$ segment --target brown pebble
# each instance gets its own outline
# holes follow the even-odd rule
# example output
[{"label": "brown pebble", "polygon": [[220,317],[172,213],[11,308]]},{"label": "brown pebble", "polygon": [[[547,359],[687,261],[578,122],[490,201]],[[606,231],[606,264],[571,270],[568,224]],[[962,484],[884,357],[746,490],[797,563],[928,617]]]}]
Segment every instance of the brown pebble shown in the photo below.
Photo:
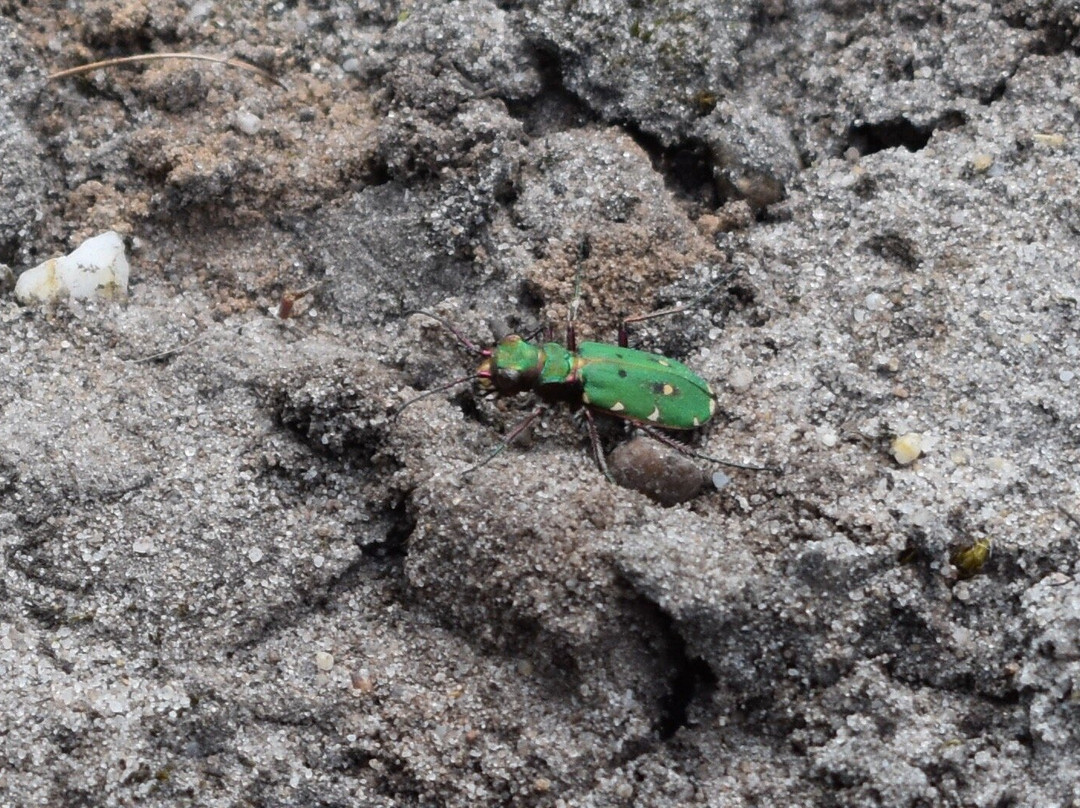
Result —
[{"label": "brown pebble", "polygon": [[353,689],[362,694],[368,695],[375,691],[375,684],[373,680],[354,672],[351,677],[351,684]]},{"label": "brown pebble", "polygon": [[617,447],[608,458],[609,471],[619,485],[642,493],[664,506],[670,506],[693,499],[700,493],[706,481],[706,475],[692,459],[652,439],[637,437]]}]

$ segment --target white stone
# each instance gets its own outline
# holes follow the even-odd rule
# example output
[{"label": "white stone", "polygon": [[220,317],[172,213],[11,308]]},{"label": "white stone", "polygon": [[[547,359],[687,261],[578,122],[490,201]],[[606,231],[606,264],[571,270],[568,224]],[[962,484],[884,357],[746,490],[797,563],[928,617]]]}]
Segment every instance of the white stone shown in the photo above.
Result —
[{"label": "white stone", "polygon": [[234,118],[235,124],[237,129],[244,134],[249,135],[255,135],[262,129],[262,120],[256,115],[247,111],[242,110],[237,112]]},{"label": "white stone", "polygon": [[85,241],[69,255],[51,259],[20,274],[15,289],[16,298],[23,304],[40,303],[64,298],[85,299],[96,297],[123,299],[127,294],[129,269],[121,236],[113,231],[108,231]]},{"label": "white stone", "polygon": [[823,446],[827,448],[833,448],[839,443],[839,436],[835,429],[830,426],[825,425],[818,427],[817,432],[818,438]]},{"label": "white stone", "polygon": [[152,553],[154,549],[153,541],[147,537],[139,537],[134,540],[132,547],[133,551],[137,554],[144,555]]},{"label": "white stone", "polygon": [[714,487],[717,491],[722,490],[730,484],[732,478],[720,471],[714,471],[711,478]]},{"label": "white stone", "polygon": [[730,373],[728,378],[728,382],[735,391],[744,392],[750,387],[754,379],[752,370],[744,366],[734,367]]}]

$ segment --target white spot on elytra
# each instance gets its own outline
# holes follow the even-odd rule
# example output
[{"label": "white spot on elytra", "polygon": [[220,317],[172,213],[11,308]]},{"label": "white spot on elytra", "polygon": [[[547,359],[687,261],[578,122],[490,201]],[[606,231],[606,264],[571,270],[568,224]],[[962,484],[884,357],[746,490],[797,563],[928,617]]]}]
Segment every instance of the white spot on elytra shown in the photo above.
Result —
[{"label": "white spot on elytra", "polygon": [[716,410],[716,402],[714,398],[710,398],[709,406],[710,412],[710,416],[714,415]]},{"label": "white spot on elytra", "polygon": [[653,412],[648,416],[648,420],[655,422],[659,420],[660,414],[658,408],[654,408]]},{"label": "white spot on elytra", "polygon": [[583,392],[582,395],[582,399],[583,403],[587,404],[591,404],[591,400],[587,392]]},{"label": "white spot on elytra", "polygon": [[670,367],[670,362],[664,359],[658,359],[657,362],[661,365],[666,367]]},{"label": "white spot on elytra", "polygon": [[626,409],[622,402],[617,401],[609,408],[613,412],[620,412]]},{"label": "white spot on elytra", "polygon": [[693,426],[696,427],[700,426],[700,420],[695,416],[693,419]]}]

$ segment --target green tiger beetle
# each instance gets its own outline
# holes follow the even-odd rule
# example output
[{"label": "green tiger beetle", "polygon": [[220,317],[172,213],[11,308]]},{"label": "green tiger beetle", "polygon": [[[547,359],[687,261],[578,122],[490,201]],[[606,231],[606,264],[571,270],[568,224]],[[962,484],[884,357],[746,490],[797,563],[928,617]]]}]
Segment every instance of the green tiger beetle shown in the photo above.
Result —
[{"label": "green tiger beetle", "polygon": [[689,431],[706,425],[717,411],[716,395],[708,383],[683,363],[664,356],[627,347],[630,324],[683,311],[684,306],[623,319],[619,329],[617,345],[577,341],[573,321],[579,284],[579,278],[563,344],[551,340],[538,345],[514,333],[501,339],[492,348],[482,349],[446,321],[425,311],[409,311],[432,318],[457,339],[466,349],[482,358],[475,372],[422,393],[397,409],[395,415],[425,397],[475,379],[485,391],[507,397],[530,391],[540,399],[540,405],[516,425],[484,460],[467,469],[466,476],[493,460],[551,406],[561,402],[584,414],[596,463],[609,480],[613,479],[609,473],[593,414],[609,415],[631,422],[656,440],[685,454],[718,464],[752,471],[775,470],[767,467],[735,463],[703,455],[660,430]]}]

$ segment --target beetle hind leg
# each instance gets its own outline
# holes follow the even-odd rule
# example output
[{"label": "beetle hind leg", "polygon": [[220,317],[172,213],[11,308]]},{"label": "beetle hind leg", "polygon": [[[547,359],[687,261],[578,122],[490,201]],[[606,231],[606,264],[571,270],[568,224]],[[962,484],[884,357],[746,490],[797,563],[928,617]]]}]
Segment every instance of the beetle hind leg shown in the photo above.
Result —
[{"label": "beetle hind leg", "polygon": [[672,448],[685,455],[727,467],[759,472],[768,471],[778,474],[783,471],[779,466],[765,466],[739,463],[709,456],[695,450],[691,447],[675,439],[654,427],[638,423],[638,428],[657,441]]},{"label": "beetle hind leg", "polygon": [[608,481],[614,483],[616,482],[607,465],[603,449],[592,413],[589,407],[583,409],[594,456],[598,466]]}]

